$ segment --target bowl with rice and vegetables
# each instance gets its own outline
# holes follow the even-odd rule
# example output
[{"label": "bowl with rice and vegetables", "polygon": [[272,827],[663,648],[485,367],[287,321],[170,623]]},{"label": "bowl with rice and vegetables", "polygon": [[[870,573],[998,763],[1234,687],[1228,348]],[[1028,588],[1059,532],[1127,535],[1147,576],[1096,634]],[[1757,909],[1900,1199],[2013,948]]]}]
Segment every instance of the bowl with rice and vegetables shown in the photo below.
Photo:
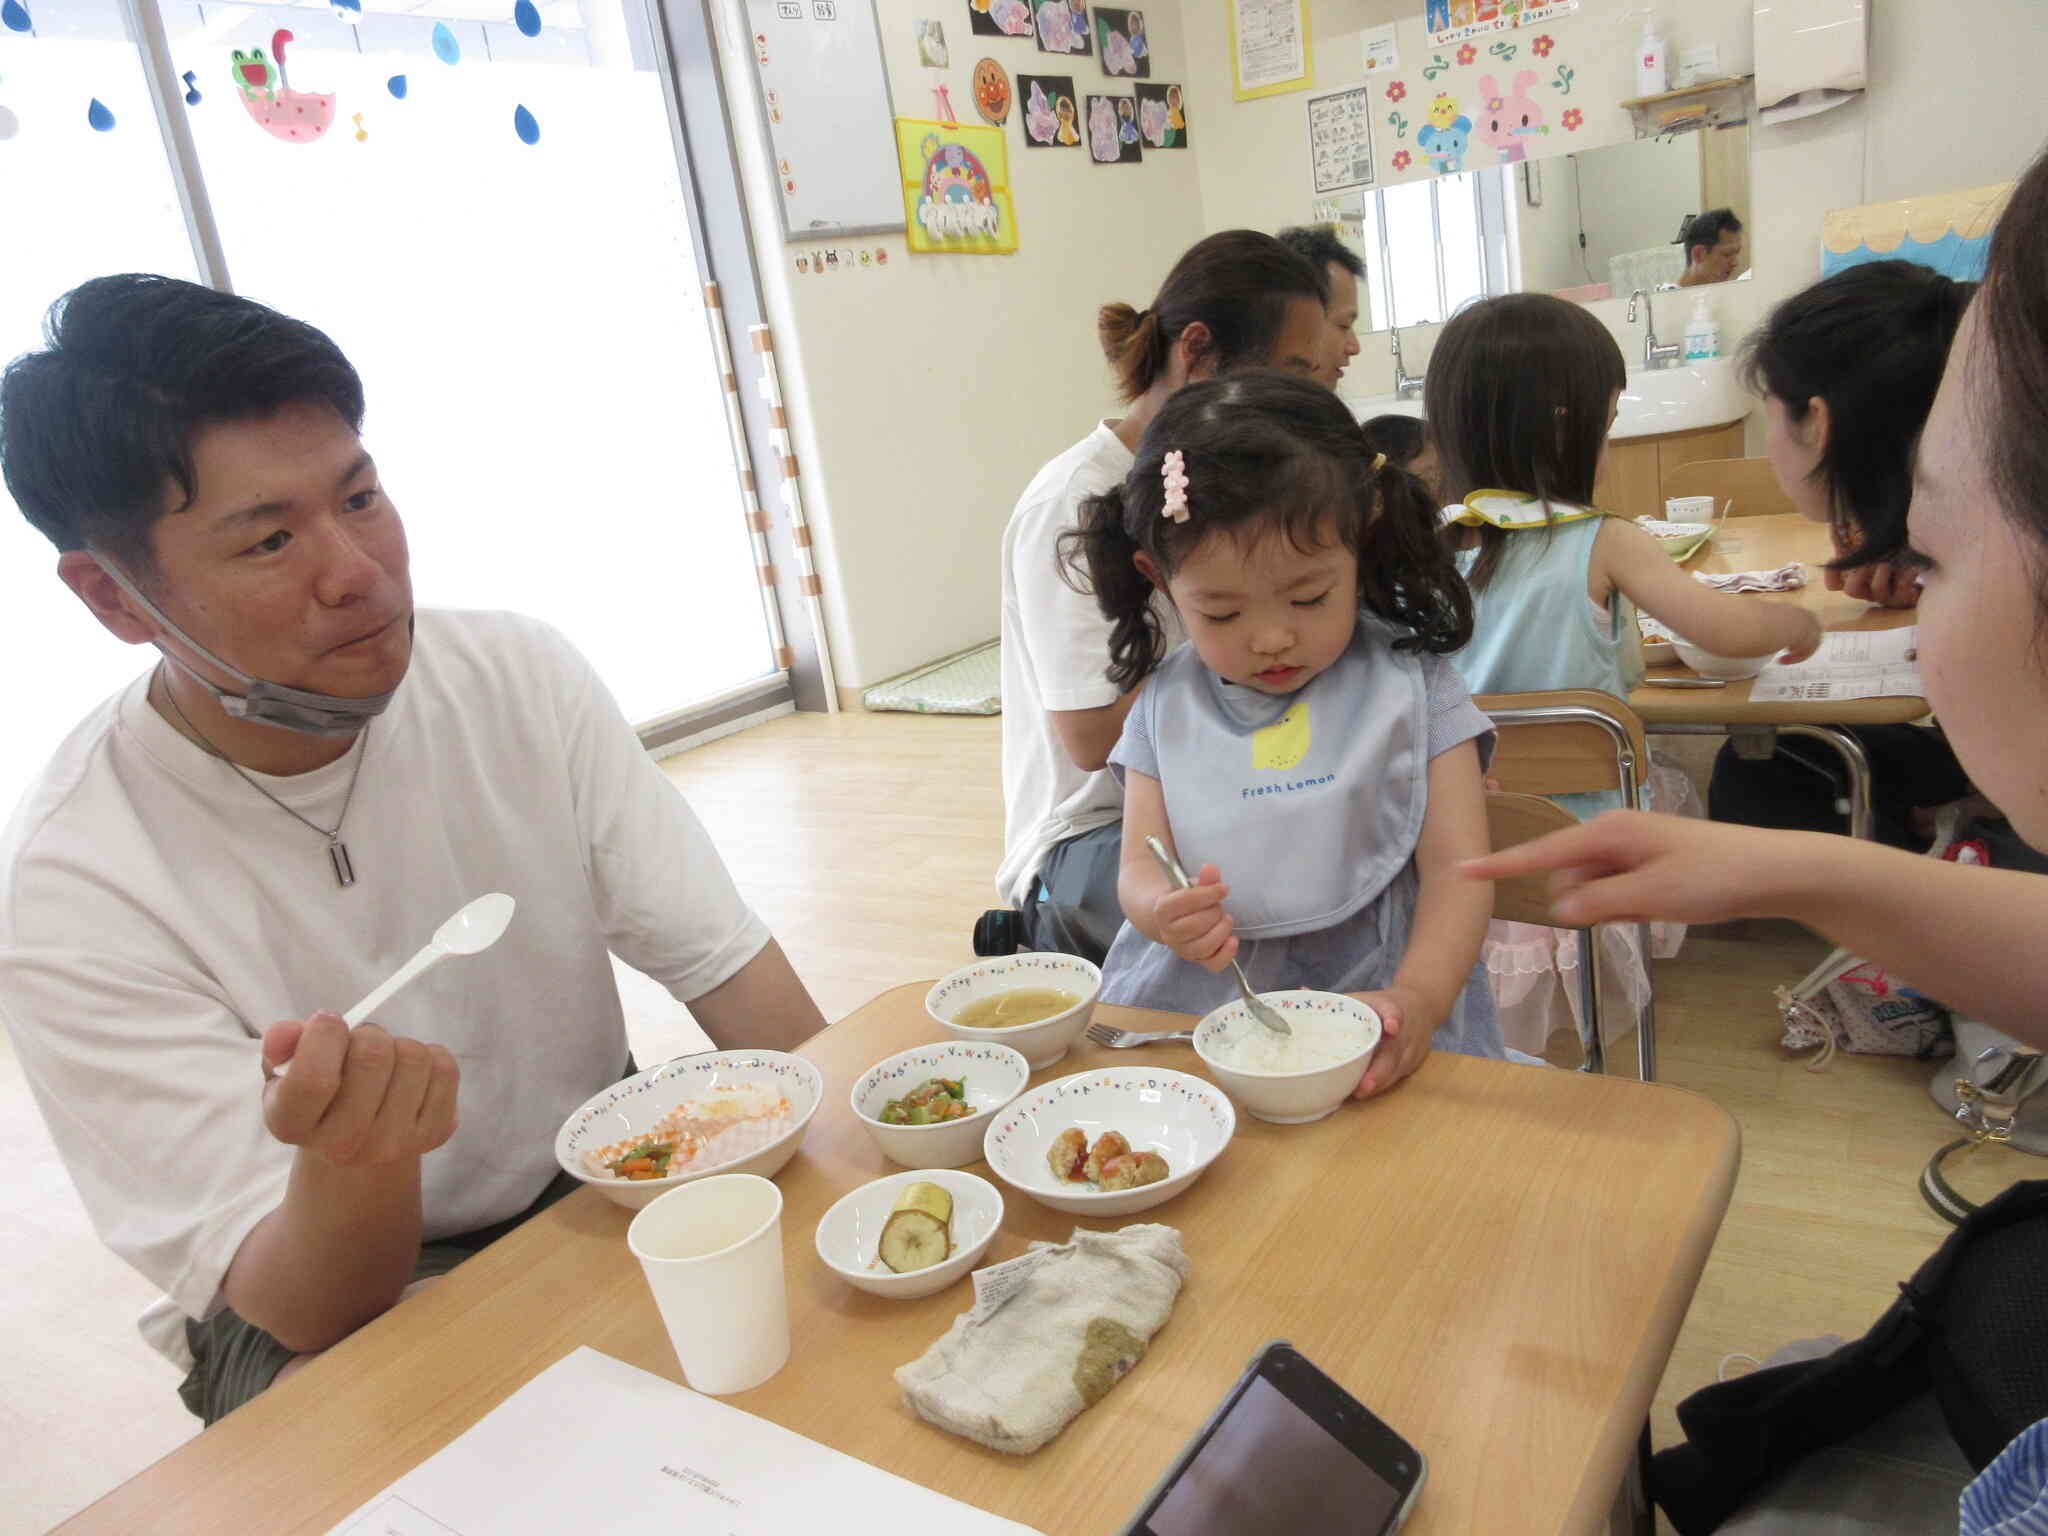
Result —
[{"label": "bowl with rice and vegetables", "polygon": [[1354,1092],[1382,1035],[1382,1022],[1372,1007],[1347,995],[1309,990],[1260,993],[1290,1026],[1293,1034],[1281,1036],[1252,1020],[1240,998],[1211,1012],[1195,1028],[1193,1044],[1198,1055],[1232,1099],[1255,1118],[1279,1124],[1308,1123],[1330,1115]]},{"label": "bowl with rice and vegetables", "polygon": [[623,1207],[639,1210],[667,1191],[710,1174],[749,1173],[771,1179],[794,1156],[823,1097],[823,1076],[813,1064],[797,1056],[769,1050],[734,1050],[691,1054],[639,1073],[599,1092],[569,1116],[556,1136],[555,1151],[560,1167]]},{"label": "bowl with rice and vegetables", "polygon": [[849,1102],[862,1127],[888,1159],[908,1169],[956,1168],[979,1160],[989,1117],[1023,1092],[1032,1071],[1021,1052],[1005,1044],[948,1041],[898,1052],[873,1066],[854,1083]]}]

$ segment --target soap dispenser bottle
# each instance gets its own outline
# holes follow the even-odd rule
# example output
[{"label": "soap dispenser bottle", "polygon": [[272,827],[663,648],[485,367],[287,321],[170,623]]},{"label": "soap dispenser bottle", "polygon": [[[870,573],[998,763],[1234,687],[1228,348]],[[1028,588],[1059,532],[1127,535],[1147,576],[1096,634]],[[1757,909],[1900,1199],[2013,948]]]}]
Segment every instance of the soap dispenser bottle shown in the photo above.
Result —
[{"label": "soap dispenser bottle", "polygon": [[1705,294],[1700,294],[1696,299],[1685,329],[1683,343],[1683,358],[1688,363],[1714,359],[1720,355],[1720,332],[1709,299]]},{"label": "soap dispenser bottle", "polygon": [[1645,11],[1642,36],[1636,53],[1636,92],[1639,98],[1664,94],[1669,88],[1669,60],[1666,42],[1659,30],[1655,12]]}]

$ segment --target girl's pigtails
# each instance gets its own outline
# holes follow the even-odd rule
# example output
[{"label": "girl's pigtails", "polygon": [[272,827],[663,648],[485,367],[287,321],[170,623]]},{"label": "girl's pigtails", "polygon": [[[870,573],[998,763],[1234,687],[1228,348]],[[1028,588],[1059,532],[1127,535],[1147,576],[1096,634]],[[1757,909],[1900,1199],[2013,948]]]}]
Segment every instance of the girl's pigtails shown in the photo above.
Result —
[{"label": "girl's pigtails", "polygon": [[1453,552],[1441,531],[1441,507],[1425,482],[1388,461],[1368,476],[1368,484],[1377,504],[1377,515],[1370,519],[1361,535],[1360,586],[1362,603],[1375,614],[1414,631],[1396,642],[1397,649],[1418,649],[1443,656],[1467,645],[1474,629],[1471,592],[1457,568]]},{"label": "girl's pigtails", "polygon": [[1060,535],[1059,546],[1063,577],[1077,590],[1094,594],[1103,616],[1113,624],[1106,677],[1122,692],[1134,688],[1158,666],[1164,647],[1160,623],[1152,608],[1153,586],[1134,563],[1141,546],[1127,533],[1124,491],[1119,485],[1081,503],[1079,527]]}]

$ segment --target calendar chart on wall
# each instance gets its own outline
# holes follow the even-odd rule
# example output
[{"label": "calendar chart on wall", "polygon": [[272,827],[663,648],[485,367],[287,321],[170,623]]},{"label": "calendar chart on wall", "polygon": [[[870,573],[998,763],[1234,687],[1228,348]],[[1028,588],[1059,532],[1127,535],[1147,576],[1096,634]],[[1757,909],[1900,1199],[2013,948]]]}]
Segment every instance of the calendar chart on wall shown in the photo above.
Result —
[{"label": "calendar chart on wall", "polygon": [[905,225],[892,102],[873,0],[745,0],[743,8],[779,190],[784,232],[790,240],[901,230]]}]

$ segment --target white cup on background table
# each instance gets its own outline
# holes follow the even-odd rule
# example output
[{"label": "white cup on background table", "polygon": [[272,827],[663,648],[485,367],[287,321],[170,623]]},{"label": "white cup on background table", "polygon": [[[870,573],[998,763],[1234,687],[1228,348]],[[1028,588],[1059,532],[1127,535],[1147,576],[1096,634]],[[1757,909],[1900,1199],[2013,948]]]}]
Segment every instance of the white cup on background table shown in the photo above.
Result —
[{"label": "white cup on background table", "polygon": [[782,1195],[776,1184],[753,1174],[711,1176],[670,1190],[644,1208],[628,1227],[628,1245],[643,1267],[688,1387],[708,1395],[736,1394],[766,1382],[787,1362],[790,1344],[781,1234]]}]

